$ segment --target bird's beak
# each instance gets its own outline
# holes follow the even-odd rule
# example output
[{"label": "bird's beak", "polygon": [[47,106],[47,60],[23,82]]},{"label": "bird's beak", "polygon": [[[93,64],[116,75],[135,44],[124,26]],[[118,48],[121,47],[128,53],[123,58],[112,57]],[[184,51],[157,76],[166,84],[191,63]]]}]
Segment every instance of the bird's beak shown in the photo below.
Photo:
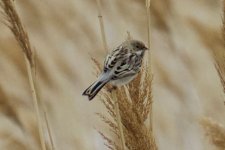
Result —
[{"label": "bird's beak", "polygon": [[144,50],[149,50],[149,48],[145,47]]}]

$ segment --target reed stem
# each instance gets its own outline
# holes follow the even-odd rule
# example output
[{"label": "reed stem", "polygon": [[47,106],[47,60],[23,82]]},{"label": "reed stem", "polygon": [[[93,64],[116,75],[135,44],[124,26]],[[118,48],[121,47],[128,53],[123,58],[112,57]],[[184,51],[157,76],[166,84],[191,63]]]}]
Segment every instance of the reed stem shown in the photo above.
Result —
[{"label": "reed stem", "polygon": [[223,32],[222,30],[224,43],[225,46],[225,0],[223,2],[223,30],[222,28]]},{"label": "reed stem", "polygon": [[120,138],[121,142],[121,149],[124,150],[125,150],[126,147],[125,142],[124,134],[123,129],[123,125],[121,121],[120,111],[119,108],[119,104],[116,96],[116,92],[114,89],[112,92],[112,99],[114,100],[115,106],[117,124],[119,129]]},{"label": "reed stem", "polygon": [[131,37],[130,31],[127,31],[127,40],[132,40],[132,35]]},{"label": "reed stem", "polygon": [[48,112],[44,111],[44,117],[46,124],[48,133],[50,140],[51,150],[56,150],[56,147],[55,147],[53,139],[51,130],[48,117],[47,114],[47,113]]},{"label": "reed stem", "polygon": [[[151,22],[150,12],[151,0],[146,0],[146,11],[147,15],[146,13],[147,19],[147,29],[148,45],[149,50],[151,46],[151,32],[150,28]],[[152,76],[151,67],[152,69],[151,64],[152,59],[151,56],[151,51],[148,51],[147,66],[147,68],[146,68],[150,73]],[[153,117],[153,110],[152,103],[150,107],[149,118],[149,126],[151,132],[153,129],[152,125]]]},{"label": "reed stem", "polygon": [[151,36],[150,25],[150,20],[151,22],[150,17],[150,8],[147,7],[146,14],[147,12],[147,33],[148,43],[148,47],[150,50],[151,43],[151,39],[150,34]]},{"label": "reed stem", "polygon": [[124,89],[129,102],[132,102],[132,100],[128,89],[126,85],[124,85]]},{"label": "reed stem", "polygon": [[38,95],[40,93],[38,92],[40,88],[39,87],[37,83],[37,69],[36,71],[37,67],[37,58],[38,60],[37,56],[37,52],[36,54],[37,50],[36,52],[34,49],[33,54],[34,57],[32,58],[34,63],[33,68],[33,76],[35,88],[37,92],[36,91],[37,95],[39,102],[40,107],[44,114],[44,118],[45,124],[47,128],[47,134],[49,138],[50,142],[50,150],[54,150],[56,149],[53,141],[52,132],[50,126],[49,120],[48,117],[47,113],[46,109],[47,110],[44,104],[41,100],[40,95]]},{"label": "reed stem", "polygon": [[27,57],[25,53],[24,54],[23,52],[25,61],[27,69],[27,70],[29,81],[30,86],[31,90],[32,98],[34,107],[37,120],[38,124],[38,129],[40,138],[41,146],[42,150],[46,150],[46,147],[45,142],[43,129],[42,124],[40,110],[38,103],[36,90],[35,88],[35,84],[33,76],[34,69],[31,65],[30,62]]},{"label": "reed stem", "polygon": [[97,4],[98,12],[98,16],[100,28],[102,41],[103,43],[103,47],[107,53],[108,49],[107,42],[105,34],[105,30],[103,21],[103,17],[101,11],[101,4],[100,0],[96,0]]}]

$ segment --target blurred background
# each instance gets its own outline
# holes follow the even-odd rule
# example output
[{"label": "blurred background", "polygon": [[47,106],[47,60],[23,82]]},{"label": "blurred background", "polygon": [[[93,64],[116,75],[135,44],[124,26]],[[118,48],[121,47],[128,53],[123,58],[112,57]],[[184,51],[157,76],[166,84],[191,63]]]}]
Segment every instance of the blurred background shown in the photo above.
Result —
[{"label": "blurred background", "polygon": [[[224,50],[221,34],[222,22],[222,0],[151,0],[151,44],[152,64],[154,77],[153,84],[153,115],[154,133],[159,150],[217,150],[206,136],[204,130],[200,124],[200,120],[207,117],[225,126],[225,117],[224,95],[220,81],[215,68],[212,52]],[[104,105],[97,98],[90,102],[81,95],[84,89],[96,79],[94,65],[90,58],[93,57],[103,63],[106,53],[102,46],[100,31],[97,15],[97,6],[95,0],[68,0],[64,1],[58,0],[16,0],[15,4],[24,26],[28,32],[35,54],[37,68],[36,72],[40,99],[46,108],[55,144],[57,150],[105,150],[104,141],[95,129],[99,129],[110,136],[108,129],[94,113],[98,112],[105,113]],[[21,50],[10,31],[4,25],[0,23],[0,71],[0,150],[39,150],[38,131],[25,64]],[[102,0],[102,9],[108,45],[111,50],[127,38],[127,31],[130,31],[133,38],[143,41],[147,44],[147,33],[145,0],[122,0],[106,1]]]}]

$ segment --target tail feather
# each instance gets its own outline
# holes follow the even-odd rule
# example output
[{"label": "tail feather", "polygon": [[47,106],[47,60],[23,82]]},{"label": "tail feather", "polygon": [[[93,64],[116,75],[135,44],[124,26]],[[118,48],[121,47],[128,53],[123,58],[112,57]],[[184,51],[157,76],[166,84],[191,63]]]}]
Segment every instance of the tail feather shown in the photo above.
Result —
[{"label": "tail feather", "polygon": [[88,99],[91,100],[97,95],[97,94],[104,86],[108,81],[97,81],[95,82],[91,85],[84,91],[82,95],[84,95],[88,96]]}]

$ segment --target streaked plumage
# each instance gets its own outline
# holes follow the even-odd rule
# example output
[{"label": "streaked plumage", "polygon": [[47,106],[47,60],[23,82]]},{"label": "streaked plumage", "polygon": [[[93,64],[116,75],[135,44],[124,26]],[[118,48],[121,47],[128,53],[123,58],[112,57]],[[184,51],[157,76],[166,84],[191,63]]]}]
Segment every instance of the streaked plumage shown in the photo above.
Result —
[{"label": "streaked plumage", "polygon": [[145,50],[147,50],[146,46],[142,42],[135,40],[130,40],[124,42],[110,53],[107,56],[104,63],[104,67],[102,72],[98,78],[96,82],[95,82],[84,91],[83,94],[84,95],[88,96],[89,100],[92,100],[101,89],[103,86],[109,82],[115,86],[127,84],[128,83],[135,78],[135,77],[140,70]]}]

